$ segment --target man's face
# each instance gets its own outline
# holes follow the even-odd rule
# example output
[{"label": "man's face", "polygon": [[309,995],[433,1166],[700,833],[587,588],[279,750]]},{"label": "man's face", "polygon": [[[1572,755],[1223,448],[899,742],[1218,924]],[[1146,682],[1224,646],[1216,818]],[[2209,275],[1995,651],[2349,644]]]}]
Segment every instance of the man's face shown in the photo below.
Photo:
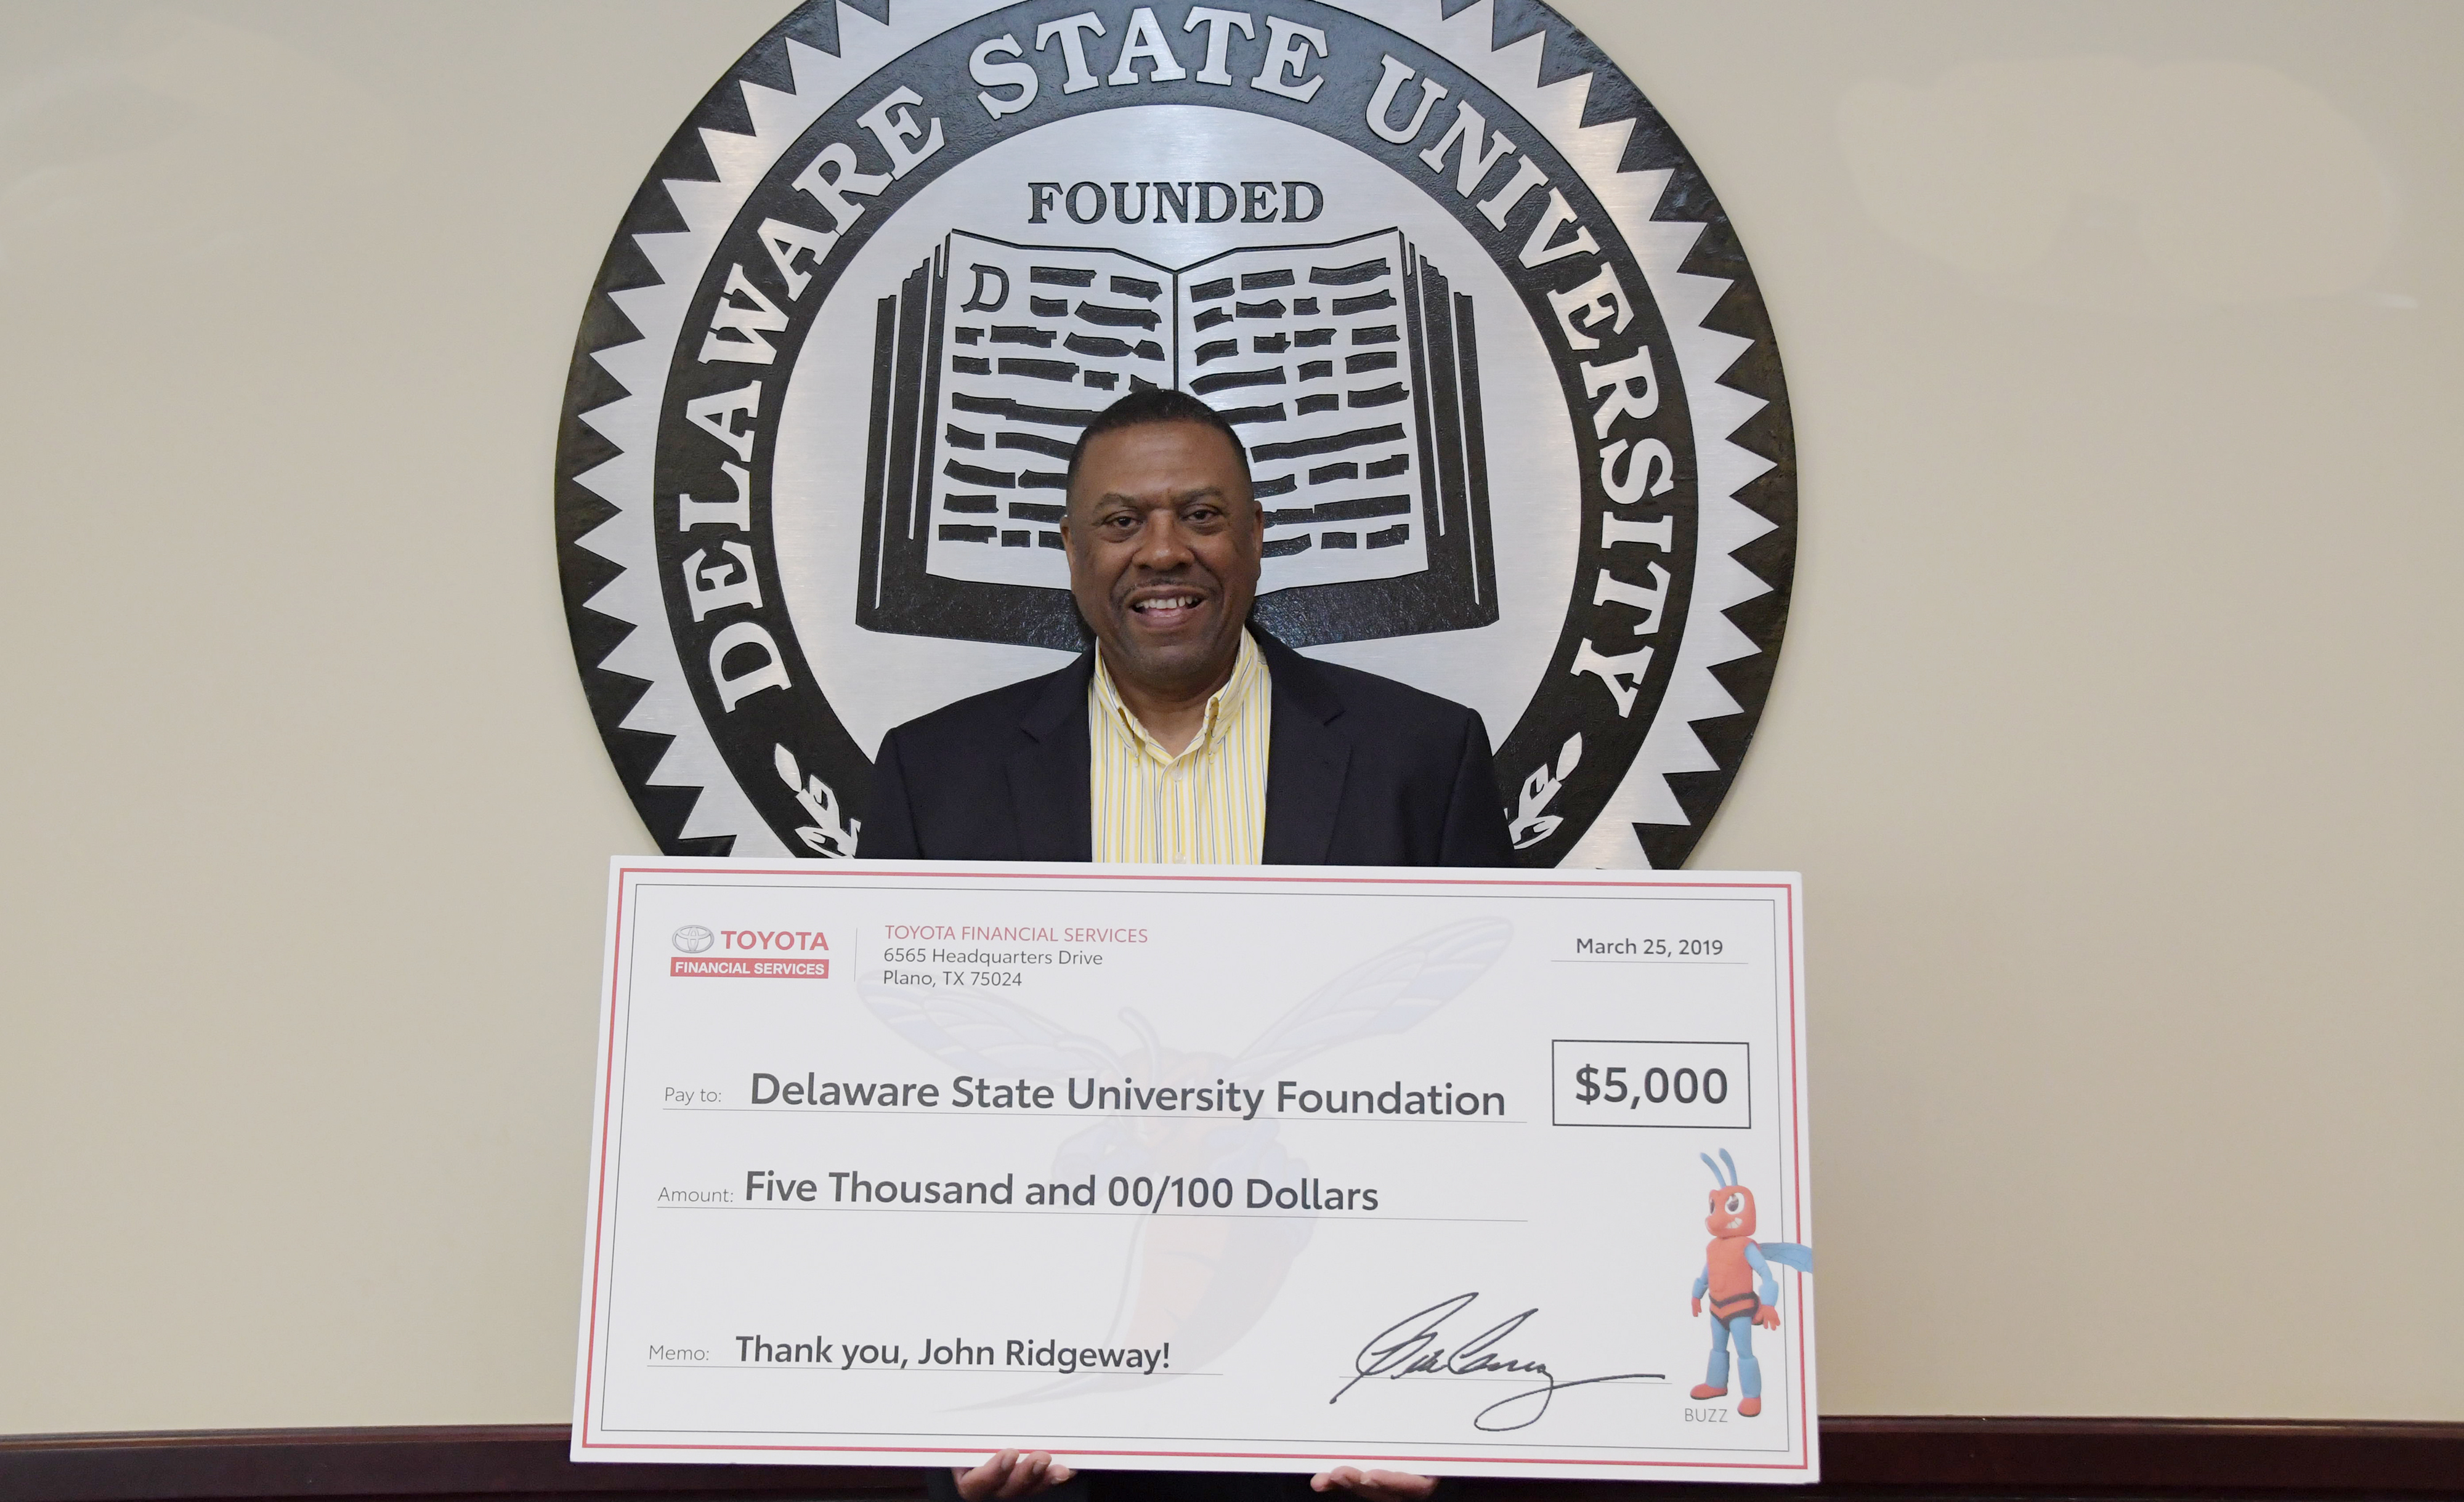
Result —
[{"label": "man's face", "polygon": [[1264,536],[1263,517],[1234,448],[1221,433],[1199,423],[1172,422],[1133,425],[1097,436],[1083,454],[1063,527],[1075,602],[1103,645],[1114,678],[1161,691],[1190,694],[1228,672],[1256,591]]}]

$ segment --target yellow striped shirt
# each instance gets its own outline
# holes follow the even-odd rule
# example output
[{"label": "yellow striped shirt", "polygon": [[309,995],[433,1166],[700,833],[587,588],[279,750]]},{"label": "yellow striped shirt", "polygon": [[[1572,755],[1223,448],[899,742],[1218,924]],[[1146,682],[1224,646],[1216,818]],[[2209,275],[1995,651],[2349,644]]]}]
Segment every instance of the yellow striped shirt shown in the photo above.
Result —
[{"label": "yellow striped shirt", "polygon": [[1165,751],[1120,698],[1099,648],[1089,690],[1092,860],[1103,862],[1256,864],[1262,860],[1271,708],[1269,671],[1252,638],[1243,631],[1232,676],[1208,701],[1203,727],[1177,757]]}]

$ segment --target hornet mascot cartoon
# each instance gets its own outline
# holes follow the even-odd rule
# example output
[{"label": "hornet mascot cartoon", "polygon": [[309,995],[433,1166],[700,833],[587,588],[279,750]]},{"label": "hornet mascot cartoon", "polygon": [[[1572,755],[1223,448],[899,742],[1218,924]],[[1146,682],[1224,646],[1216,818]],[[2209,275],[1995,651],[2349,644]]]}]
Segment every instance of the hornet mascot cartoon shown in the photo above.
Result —
[{"label": "hornet mascot cartoon", "polygon": [[1752,1331],[1756,1324],[1775,1331],[1780,1325],[1777,1284],[1770,1264],[1776,1261],[1810,1273],[1813,1266],[1812,1249],[1796,1243],[1755,1243],[1756,1214],[1752,1190],[1741,1186],[1732,1158],[1724,1147],[1715,1165],[1708,1154],[1700,1155],[1720,1184],[1710,1194],[1706,1226],[1711,1235],[1704,1270],[1694,1282],[1691,1295],[1693,1315],[1701,1316],[1706,1292],[1712,1313],[1711,1346],[1705,1382],[1690,1390],[1692,1399],[1703,1400],[1727,1396],[1730,1339],[1733,1335],[1742,1394],[1736,1410],[1741,1417],[1751,1418],[1761,1413],[1761,1366],[1752,1352]]}]

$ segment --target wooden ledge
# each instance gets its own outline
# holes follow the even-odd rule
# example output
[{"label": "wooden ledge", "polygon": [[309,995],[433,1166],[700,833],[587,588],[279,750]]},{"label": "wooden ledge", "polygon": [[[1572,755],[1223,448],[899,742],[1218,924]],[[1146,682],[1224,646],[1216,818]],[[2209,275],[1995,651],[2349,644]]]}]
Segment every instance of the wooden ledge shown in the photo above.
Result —
[{"label": "wooden ledge", "polygon": [[[1807,1502],[1829,1497],[1969,1498],[2176,1497],[2464,1498],[2464,1424],[2127,1419],[1846,1417],[1822,1421],[1823,1485],[1806,1489],[1627,1482],[1464,1482],[1458,1494],[1469,1502],[1628,1495],[1671,1502],[1769,1493]],[[568,1428],[560,1425],[215,1431],[0,1437],[0,1502],[231,1502],[265,1498],[465,1498],[757,1499],[773,1496],[912,1497],[922,1493],[913,1469],[813,1467],[575,1465],[567,1459]]]}]

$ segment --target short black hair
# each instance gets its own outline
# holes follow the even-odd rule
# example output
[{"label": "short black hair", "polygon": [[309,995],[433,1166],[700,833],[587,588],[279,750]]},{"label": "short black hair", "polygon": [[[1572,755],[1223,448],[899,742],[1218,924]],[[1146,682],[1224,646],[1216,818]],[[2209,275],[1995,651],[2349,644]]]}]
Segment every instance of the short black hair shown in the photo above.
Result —
[{"label": "short black hair", "polygon": [[1239,460],[1244,482],[1252,479],[1246,447],[1230,422],[1201,400],[1175,388],[1146,387],[1133,390],[1103,410],[1084,428],[1069,457],[1067,481],[1073,491],[1075,479],[1089,445],[1100,435],[1134,426],[1173,423],[1190,423],[1208,427],[1223,435]]}]

